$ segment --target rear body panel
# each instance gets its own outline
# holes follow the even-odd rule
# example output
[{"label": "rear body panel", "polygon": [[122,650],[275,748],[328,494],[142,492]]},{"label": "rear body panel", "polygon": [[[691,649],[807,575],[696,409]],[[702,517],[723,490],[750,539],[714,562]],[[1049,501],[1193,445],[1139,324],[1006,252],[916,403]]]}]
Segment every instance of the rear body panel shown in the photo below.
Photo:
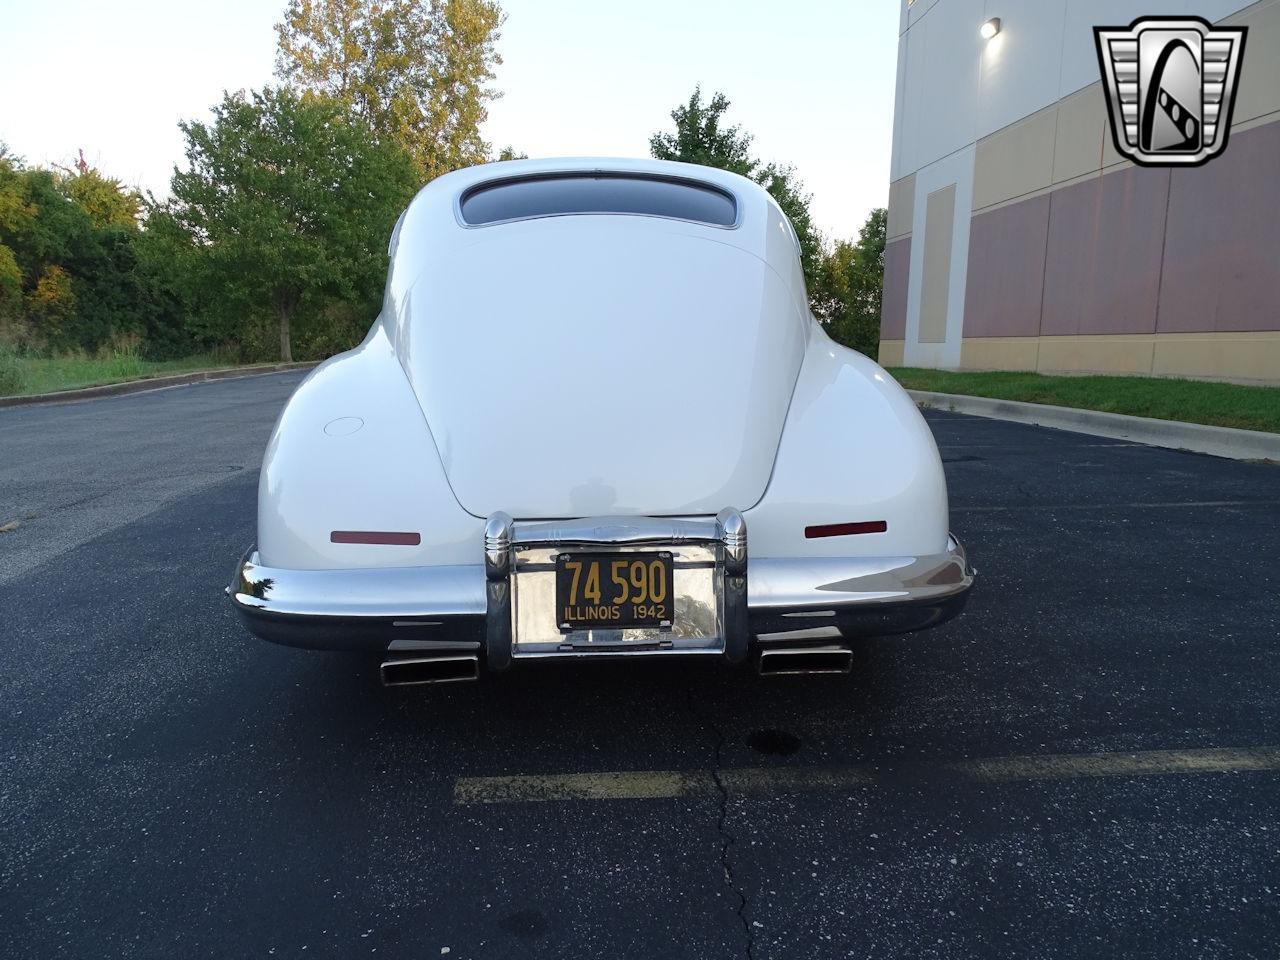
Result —
[{"label": "rear body panel", "polygon": [[[257,548],[243,557],[228,593],[252,630],[265,638],[302,646],[385,650],[415,683],[465,679],[523,658],[693,654],[740,662],[750,651],[798,646],[821,658],[833,642],[930,627],[959,612],[974,578],[961,545],[949,535],[945,477],[930,430],[905,392],[876,363],[830,341],[808,312],[795,235],[775,204],[761,188],[733,174],[654,161],[570,160],[500,164],[446,174],[423,189],[395,229],[384,309],[363,345],[320,364],[289,400],[268,445],[260,481]],[[603,169],[703,180],[735,195],[735,220],[718,225],[641,214],[570,213],[468,227],[458,217],[458,197],[493,178]],[[631,626],[608,626],[628,590],[582,588],[596,620],[566,610],[556,578],[560,555],[646,553],[669,555],[672,611]]]},{"label": "rear body panel", "polygon": [[786,284],[766,263],[744,249],[698,235],[695,227],[655,218],[594,216],[547,218],[476,229],[474,242],[445,255],[408,292],[411,332],[400,357],[431,428],[452,490],[466,510],[479,517],[501,509],[524,518],[713,514],[727,503],[746,508],[759,501],[768,483],[792,392],[803,359],[808,318],[798,315]]}]

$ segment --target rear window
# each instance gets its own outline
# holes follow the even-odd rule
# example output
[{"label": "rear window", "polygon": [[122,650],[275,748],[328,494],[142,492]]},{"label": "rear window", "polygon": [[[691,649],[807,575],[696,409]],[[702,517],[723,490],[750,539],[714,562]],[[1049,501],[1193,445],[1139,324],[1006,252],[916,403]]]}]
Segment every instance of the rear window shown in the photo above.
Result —
[{"label": "rear window", "polygon": [[622,174],[575,174],[524,178],[483,184],[467,191],[460,200],[461,217],[466,224],[475,226],[529,218],[578,214],[630,214],[674,218],[725,227],[734,225],[737,218],[736,204],[732,195],[721,189],[693,181]]}]

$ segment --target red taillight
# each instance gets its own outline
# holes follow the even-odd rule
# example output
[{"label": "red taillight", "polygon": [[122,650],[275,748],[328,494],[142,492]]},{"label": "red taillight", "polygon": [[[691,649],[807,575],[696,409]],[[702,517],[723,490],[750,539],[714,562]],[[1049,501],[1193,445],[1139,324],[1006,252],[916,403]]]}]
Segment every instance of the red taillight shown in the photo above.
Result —
[{"label": "red taillight", "polygon": [[415,546],[421,544],[421,535],[416,532],[356,531],[332,531],[330,537],[331,543],[354,544],[397,545],[411,545]]},{"label": "red taillight", "polygon": [[807,526],[805,532],[805,538],[816,538],[887,532],[887,522],[882,520],[868,521]]}]

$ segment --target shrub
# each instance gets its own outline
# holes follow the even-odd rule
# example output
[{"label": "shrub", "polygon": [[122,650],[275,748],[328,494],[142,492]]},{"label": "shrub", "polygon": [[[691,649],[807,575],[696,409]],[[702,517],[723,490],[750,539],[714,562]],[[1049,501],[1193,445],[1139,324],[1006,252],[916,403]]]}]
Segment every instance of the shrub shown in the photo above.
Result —
[{"label": "shrub", "polygon": [[98,352],[98,359],[106,361],[106,374],[113,378],[124,379],[133,379],[143,375],[144,369],[140,334],[117,334],[109,344],[103,346]]},{"label": "shrub", "polygon": [[7,345],[0,342],[0,396],[11,396],[22,392],[26,380],[21,358]]}]

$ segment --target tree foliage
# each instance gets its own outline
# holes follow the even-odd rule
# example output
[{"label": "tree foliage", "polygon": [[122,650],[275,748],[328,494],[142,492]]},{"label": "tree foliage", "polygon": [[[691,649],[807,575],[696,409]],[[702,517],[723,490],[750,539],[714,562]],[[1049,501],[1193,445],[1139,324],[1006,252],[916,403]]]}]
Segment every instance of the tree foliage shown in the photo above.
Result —
[{"label": "tree foliage", "polygon": [[723,125],[722,121],[731,104],[723,92],[715,92],[709,103],[704,103],[701,88],[697,87],[687,102],[676,107],[670,115],[675,124],[675,131],[654,133],[650,139],[651,154],[656,158],[705,165],[751,177],[759,165],[750,152],[752,137],[737,125]]},{"label": "tree foliage", "polygon": [[812,293],[814,313],[833,338],[873,358],[878,354],[886,233],[886,208],[875,208],[869,214],[855,242],[839,240],[824,253],[820,284]]},{"label": "tree foliage", "polygon": [[22,296],[22,273],[12,249],[0,243],[0,321],[7,321],[18,316],[21,312]]},{"label": "tree foliage", "polygon": [[409,152],[423,180],[488,159],[490,148],[479,135],[488,105],[497,95],[490,85],[500,60],[495,45],[504,14],[495,0],[291,0],[278,25],[277,75],[296,89],[331,98],[365,121],[379,138],[396,142]]},{"label": "tree foliage", "polygon": [[11,243],[14,236],[33,214],[25,200],[25,192],[20,173],[20,161],[11,155],[4,144],[0,142],[0,323],[11,323],[22,313],[22,271]]},{"label": "tree foliage", "polygon": [[810,199],[791,167],[762,162],[751,153],[752,136],[738,125],[725,122],[731,101],[718,91],[707,101],[698,87],[689,99],[671,112],[675,130],[653,133],[649,143],[654,158],[706,165],[734,172],[754,180],[768,191],[792,223],[800,244],[800,256],[812,311],[833,338],[874,358],[877,354],[885,237],[885,209],[872,210],[856,241],[840,240],[828,245],[813,224],[809,208]]},{"label": "tree foliage", "polygon": [[277,70],[289,87],[225,97],[209,122],[180,124],[187,141],[187,168],[175,171],[168,199],[146,198],[80,159],[67,167],[29,169],[0,142],[0,348],[9,351],[102,351],[133,343],[154,357],[224,347],[246,359],[277,355],[321,356],[350,347],[362,334],[381,297],[387,237],[397,216],[422,180],[490,157],[479,130],[494,96],[495,45],[504,14],[495,0],[289,0],[278,32]]},{"label": "tree foliage", "polygon": [[[325,356],[356,343],[379,306],[386,265],[386,240],[397,217],[423,179],[490,158],[491,148],[480,136],[498,59],[494,46],[504,16],[496,0],[290,0],[278,32],[277,70],[287,86],[224,96],[209,121],[179,124],[186,139],[186,167],[175,170],[168,199],[147,198],[80,159],[68,168],[28,168],[0,142],[0,350],[91,351],[138,343],[156,358],[217,348],[251,359]],[[707,99],[699,88],[670,114],[675,126],[650,137],[653,156],[731,170],[764,186],[795,228],[811,307],[834,338],[874,356],[877,346],[886,225],[884,209],[873,211],[856,240],[826,245],[809,216],[810,198],[792,168],[754,157],[751,135],[726,119],[731,104],[721,92]],[[523,156],[507,146],[498,159]]]},{"label": "tree foliage", "polygon": [[292,359],[295,321],[303,321],[302,337],[309,354],[347,348],[376,311],[386,266],[386,240],[397,217],[415,190],[417,179],[411,159],[399,145],[375,138],[366,123],[330,98],[314,94],[305,98],[283,88],[228,96],[214,109],[212,123],[183,122],[188,170],[174,170],[169,201],[155,205],[147,224],[178,271],[196,317],[197,333],[202,340],[240,339],[250,353],[265,354],[274,329],[281,360]]},{"label": "tree foliage", "polygon": [[59,179],[59,188],[63,194],[85,212],[94,228],[103,229],[110,227],[137,228],[142,211],[143,199],[137,191],[127,187],[119,180],[106,176],[86,163],[82,153],[75,169]]},{"label": "tree foliage", "polygon": [[139,195],[81,160],[73,171],[26,169],[19,159],[0,149],[0,338],[11,347],[58,350],[95,349],[114,340],[139,336],[151,306],[139,290],[142,279],[134,248],[139,238]]},{"label": "tree foliage", "polygon": [[799,241],[801,261],[807,288],[811,291],[820,285],[822,265],[822,239],[812,222],[809,207],[810,198],[791,167],[759,161],[751,152],[752,137],[739,126],[726,124],[725,116],[731,104],[722,92],[714,93],[709,102],[704,102],[701,88],[697,86],[687,102],[676,107],[671,114],[675,130],[655,133],[650,138],[651,154],[656,158],[704,165],[727,170],[754,180],[768,191],[791,222]]}]

